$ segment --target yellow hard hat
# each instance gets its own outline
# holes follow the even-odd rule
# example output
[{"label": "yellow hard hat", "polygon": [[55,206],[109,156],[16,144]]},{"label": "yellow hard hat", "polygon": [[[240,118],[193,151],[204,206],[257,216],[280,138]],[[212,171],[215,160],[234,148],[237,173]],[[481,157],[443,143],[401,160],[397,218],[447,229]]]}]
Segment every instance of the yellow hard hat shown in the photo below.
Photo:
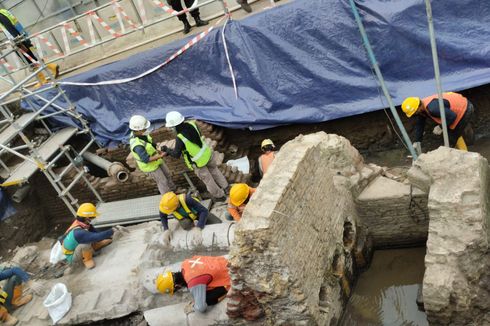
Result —
[{"label": "yellow hard hat", "polygon": [[409,97],[405,99],[402,104],[402,109],[405,114],[410,118],[418,109],[420,104],[420,98],[416,97]]},{"label": "yellow hard hat", "polygon": [[174,212],[177,209],[179,202],[177,195],[173,192],[166,192],[162,197],[159,206],[161,212],[166,214],[170,214]]},{"label": "yellow hard hat", "polygon": [[91,218],[95,218],[100,214],[96,211],[96,207],[94,204],[90,203],[84,203],[80,205],[77,211],[77,215],[81,217]]},{"label": "yellow hard hat", "polygon": [[158,275],[155,282],[157,290],[162,293],[167,293],[171,295],[173,295],[174,289],[174,281],[173,277],[172,272],[168,271],[166,272]]},{"label": "yellow hard hat", "polygon": [[240,206],[248,198],[250,190],[247,184],[243,183],[237,183],[239,184],[234,184],[230,190],[230,203],[235,206]]},{"label": "yellow hard hat", "polygon": [[261,144],[261,148],[262,150],[265,146],[269,145],[273,145],[271,146],[275,147],[274,144],[271,139],[264,139]]}]

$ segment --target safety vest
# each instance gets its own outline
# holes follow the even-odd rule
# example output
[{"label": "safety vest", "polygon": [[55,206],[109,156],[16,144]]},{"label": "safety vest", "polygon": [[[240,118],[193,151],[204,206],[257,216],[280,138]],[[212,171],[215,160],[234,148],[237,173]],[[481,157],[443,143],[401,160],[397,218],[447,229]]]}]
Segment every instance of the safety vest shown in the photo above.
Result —
[{"label": "safety vest", "polygon": [[228,262],[226,258],[222,256],[215,257],[209,256],[194,256],[190,259],[184,260],[182,264],[182,274],[187,284],[194,278],[204,275],[211,275],[212,279],[210,283],[206,286],[208,291],[214,288],[223,286],[228,289],[231,284],[227,266]]},{"label": "safety vest", "polygon": [[212,155],[212,151],[205,141],[204,137],[201,134],[195,122],[196,121],[188,121],[184,123],[191,125],[195,129],[198,134],[200,138],[202,143],[202,147],[200,147],[189,140],[181,133],[178,134],[177,137],[182,140],[185,146],[184,155],[184,159],[186,164],[190,170],[193,170],[193,163],[199,168],[204,167],[209,161]]},{"label": "safety vest", "polygon": [[196,220],[197,218],[196,212],[189,208],[185,201],[186,194],[179,194],[178,197],[180,204],[184,211],[184,213],[182,214],[176,210],[172,214],[176,219],[181,220],[187,217],[193,219],[191,220]]},{"label": "safety vest", "polygon": [[133,150],[137,146],[143,146],[150,157],[154,155],[157,151],[152,143],[152,137],[148,135],[147,138],[147,142],[138,137],[134,137],[132,133],[131,135],[130,144],[130,148],[133,155],[137,163],[139,169],[143,172],[147,173],[152,172],[158,169],[163,162],[162,158],[160,159],[146,163],[142,161],[138,154]]},{"label": "safety vest", "polygon": [[68,262],[72,262],[74,252],[76,248],[79,244],[74,235],[74,230],[82,228],[83,229],[87,229],[87,225],[77,220],[75,220],[68,229],[65,233],[61,240],[63,253],[64,253]]},{"label": "safety vest", "polygon": [[265,174],[269,167],[272,163],[275,157],[275,152],[271,151],[271,152],[263,154],[259,157],[259,167],[262,174]]},{"label": "safety vest", "polygon": [[4,291],[0,288],[0,304],[4,305],[8,296],[8,293]]},{"label": "safety vest", "polygon": [[[25,30],[23,26],[20,24],[18,20],[12,13],[5,9],[0,9],[0,14],[4,15],[11,23],[19,33],[28,35],[27,34]],[[7,28],[2,24],[0,22],[0,27],[9,39],[13,39],[15,37],[9,33]]]},{"label": "safety vest", "polygon": [[[465,97],[460,94],[452,92],[443,93],[443,99],[448,100],[450,104],[450,110],[456,114],[456,118],[454,122],[450,126],[449,124],[449,129],[455,129],[455,128],[463,117],[466,111],[467,107],[468,101]],[[438,98],[437,94],[430,96],[422,99],[422,103],[424,104],[425,110],[429,117],[437,123],[441,125],[441,119],[432,116],[428,110],[427,105],[433,100]]]}]

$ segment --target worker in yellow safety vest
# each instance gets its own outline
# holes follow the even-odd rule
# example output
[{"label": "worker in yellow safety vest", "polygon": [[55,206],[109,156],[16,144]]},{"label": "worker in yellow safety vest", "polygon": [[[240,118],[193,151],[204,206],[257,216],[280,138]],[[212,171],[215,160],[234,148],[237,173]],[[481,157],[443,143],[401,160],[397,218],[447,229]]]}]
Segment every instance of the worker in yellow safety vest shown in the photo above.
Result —
[{"label": "worker in yellow safety vest", "polygon": [[159,207],[160,219],[164,230],[163,241],[166,245],[170,242],[171,234],[168,224],[168,216],[171,215],[177,219],[181,228],[187,231],[191,230],[197,230],[194,232],[199,232],[204,228],[206,224],[214,224],[221,223],[221,220],[213,214],[199,202],[199,200],[187,194],[180,194],[178,195],[173,192],[168,192],[162,196]]},{"label": "worker in yellow safety vest", "polygon": [[[17,53],[21,58],[21,59],[36,69],[39,65],[39,60],[33,52],[33,46],[31,41],[27,37],[27,33],[22,25],[12,13],[5,9],[0,9],[0,27],[8,39],[14,41],[18,49]],[[48,69],[55,79],[59,74],[59,65],[52,63],[46,65]],[[37,74],[39,81],[39,83],[35,86],[38,87],[47,82],[45,75],[41,72]]]},{"label": "worker in yellow safety vest", "polygon": [[157,184],[160,194],[164,194],[170,191],[174,191],[176,187],[172,180],[170,172],[164,162],[163,158],[166,154],[163,152],[159,151],[151,136],[146,133],[151,124],[146,118],[140,115],[133,115],[129,122],[129,127],[132,131],[130,138],[130,149],[132,154],[136,161],[138,168],[143,172],[151,176]]},{"label": "worker in yellow safety vest", "polygon": [[269,167],[272,163],[275,157],[275,152],[276,154],[274,143],[269,139],[264,139],[261,144],[261,149],[263,153],[258,159],[260,176],[261,175],[262,177],[267,171]]},{"label": "worker in yellow safety vest", "polygon": [[226,199],[225,195],[228,188],[228,182],[219,169],[218,166],[217,156],[206,142],[194,120],[185,121],[184,116],[176,111],[172,111],[166,114],[166,127],[174,129],[177,135],[174,149],[171,149],[166,146],[161,147],[163,151],[174,158],[179,158],[182,154],[186,164],[189,169],[194,171],[199,178],[205,184],[208,191],[214,199],[223,201]]},{"label": "worker in yellow safety vest", "polygon": [[[463,135],[465,129],[470,119],[474,112],[474,106],[468,99],[460,94],[452,92],[443,93],[443,101],[450,146],[467,152],[467,147]],[[433,130],[434,135],[442,135],[440,110],[439,108],[438,95],[434,94],[425,98],[411,97],[405,99],[402,104],[402,109],[409,118],[416,114],[418,119],[415,126],[415,141],[413,145],[418,152],[422,152],[420,144],[422,140],[424,132],[426,119],[429,118],[437,124]]]}]

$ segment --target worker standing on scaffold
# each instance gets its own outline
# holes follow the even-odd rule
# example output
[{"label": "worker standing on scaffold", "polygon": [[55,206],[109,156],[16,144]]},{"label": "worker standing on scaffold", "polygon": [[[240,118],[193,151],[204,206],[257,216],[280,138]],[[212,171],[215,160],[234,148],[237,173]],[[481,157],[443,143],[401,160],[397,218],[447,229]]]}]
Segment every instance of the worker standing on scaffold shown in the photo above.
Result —
[{"label": "worker standing on scaffold", "polygon": [[[27,33],[22,25],[12,13],[5,9],[0,9],[0,27],[7,38],[15,43],[19,50],[18,54],[21,58],[24,61],[32,67],[37,68],[39,65],[39,61],[33,51],[32,52],[33,46],[30,40],[25,37],[27,37]],[[52,63],[46,65],[49,70],[54,77],[57,78],[59,74],[59,65]],[[39,82],[35,87],[39,87],[47,82],[45,75],[41,72],[37,74]]]}]

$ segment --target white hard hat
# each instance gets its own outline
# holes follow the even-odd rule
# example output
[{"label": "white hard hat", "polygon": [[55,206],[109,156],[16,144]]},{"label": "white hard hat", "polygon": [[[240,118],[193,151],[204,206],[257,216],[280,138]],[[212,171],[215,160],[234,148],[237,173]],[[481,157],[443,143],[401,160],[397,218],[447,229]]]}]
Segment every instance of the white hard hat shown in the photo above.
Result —
[{"label": "white hard hat", "polygon": [[139,131],[144,130],[149,128],[151,124],[146,118],[140,115],[135,115],[131,117],[129,123],[129,128],[134,131]]},{"label": "white hard hat", "polygon": [[173,127],[174,127],[180,124],[185,120],[184,116],[180,113],[176,111],[171,111],[167,113],[166,118],[166,127],[170,128]]}]

